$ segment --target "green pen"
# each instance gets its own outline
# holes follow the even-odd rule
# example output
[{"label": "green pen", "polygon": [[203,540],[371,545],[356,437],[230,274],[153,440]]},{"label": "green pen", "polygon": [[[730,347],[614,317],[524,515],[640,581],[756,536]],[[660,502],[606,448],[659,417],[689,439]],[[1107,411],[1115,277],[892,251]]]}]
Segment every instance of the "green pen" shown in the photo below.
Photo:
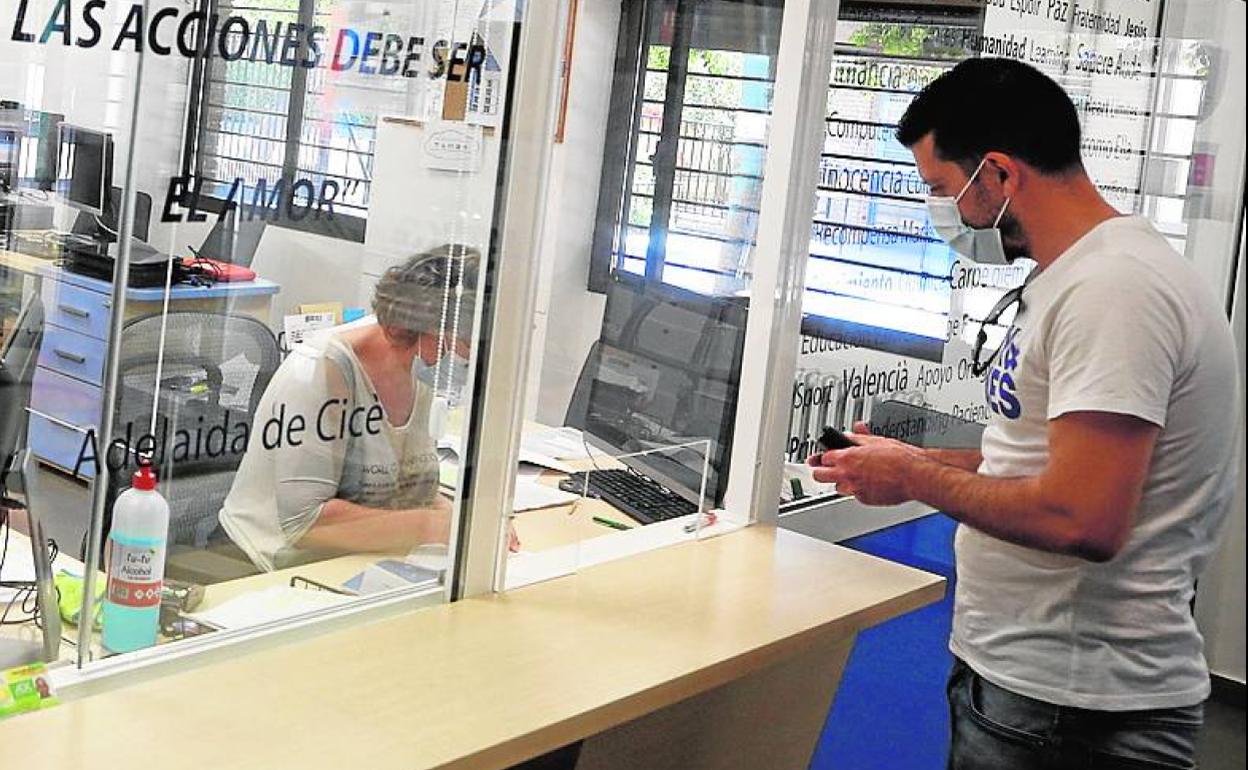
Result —
[{"label": "green pen", "polygon": [[593,516],[592,519],[595,523],[617,530],[627,530],[632,528],[627,525],[607,518],[598,516]]}]

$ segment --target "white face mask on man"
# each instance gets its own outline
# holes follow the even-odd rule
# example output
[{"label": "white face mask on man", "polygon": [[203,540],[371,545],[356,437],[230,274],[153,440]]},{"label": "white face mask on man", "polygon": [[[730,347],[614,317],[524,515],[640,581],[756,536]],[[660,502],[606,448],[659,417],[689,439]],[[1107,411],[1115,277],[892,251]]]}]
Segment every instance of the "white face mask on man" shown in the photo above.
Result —
[{"label": "white face mask on man", "polygon": [[956,197],[942,196],[929,196],[925,200],[932,226],[936,233],[960,255],[981,264],[1008,264],[999,225],[1011,201],[1008,197],[990,228],[972,228],[963,221],[958,204],[984,166],[986,157],[978,166]]}]

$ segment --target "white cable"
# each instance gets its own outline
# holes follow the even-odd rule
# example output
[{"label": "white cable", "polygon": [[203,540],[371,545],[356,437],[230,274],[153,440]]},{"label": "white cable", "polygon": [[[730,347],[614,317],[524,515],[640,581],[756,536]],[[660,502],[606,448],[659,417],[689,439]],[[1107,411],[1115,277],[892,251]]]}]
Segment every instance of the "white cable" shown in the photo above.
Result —
[{"label": "white cable", "polygon": [[[451,281],[451,272],[448,265],[443,286],[443,294],[440,309],[440,314],[437,339],[438,344],[437,349],[438,358],[435,364],[434,391],[436,395],[445,395],[442,382],[442,374],[445,368],[445,334],[448,320],[447,315],[450,303]],[[453,259],[454,253],[454,241],[452,239],[451,253]]]},{"label": "white cable", "polygon": [[163,373],[163,362],[166,337],[168,312],[171,292],[173,265],[174,260],[172,256],[167,262],[167,270],[162,305],[161,320],[153,395],[152,413],[149,428],[149,434],[155,438],[161,378]]},{"label": "white cable", "polygon": [[[457,266],[459,271],[455,285],[455,293],[456,297],[451,332],[452,345],[456,344],[460,338],[459,329],[464,289],[464,259],[466,252],[466,247],[461,244],[456,244],[462,249],[451,267]],[[448,357],[448,399],[454,393],[455,384],[453,380],[455,371],[454,361],[456,354],[453,349]],[[461,387],[466,386],[466,383],[461,383]]]}]

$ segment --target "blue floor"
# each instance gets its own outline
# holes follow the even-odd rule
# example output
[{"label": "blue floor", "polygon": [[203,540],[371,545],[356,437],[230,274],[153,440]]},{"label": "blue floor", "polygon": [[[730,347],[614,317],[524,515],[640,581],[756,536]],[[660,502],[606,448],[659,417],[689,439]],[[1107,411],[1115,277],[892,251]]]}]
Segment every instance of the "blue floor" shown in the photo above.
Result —
[{"label": "blue floor", "polygon": [[861,633],[849,660],[810,767],[817,770],[944,770],[948,723],[944,687],[952,658],[946,647],[951,623],[954,569],[953,536],[956,522],[938,513],[917,521],[841,543],[845,546],[941,575],[949,579],[945,600]]}]

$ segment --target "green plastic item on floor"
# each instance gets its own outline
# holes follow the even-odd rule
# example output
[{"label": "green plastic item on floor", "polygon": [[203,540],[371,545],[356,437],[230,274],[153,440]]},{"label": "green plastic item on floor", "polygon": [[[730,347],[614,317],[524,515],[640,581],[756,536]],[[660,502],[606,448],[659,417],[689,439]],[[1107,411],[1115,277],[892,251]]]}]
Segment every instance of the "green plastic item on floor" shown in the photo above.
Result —
[{"label": "green plastic item on floor", "polygon": [[[55,576],[54,583],[58,593],[58,606],[61,617],[66,622],[77,625],[83,602],[84,588],[84,578],[63,571]],[[96,600],[94,607],[94,618],[93,630],[99,630],[101,626],[102,599],[105,591],[105,577],[101,574],[97,579],[95,588]]]}]

